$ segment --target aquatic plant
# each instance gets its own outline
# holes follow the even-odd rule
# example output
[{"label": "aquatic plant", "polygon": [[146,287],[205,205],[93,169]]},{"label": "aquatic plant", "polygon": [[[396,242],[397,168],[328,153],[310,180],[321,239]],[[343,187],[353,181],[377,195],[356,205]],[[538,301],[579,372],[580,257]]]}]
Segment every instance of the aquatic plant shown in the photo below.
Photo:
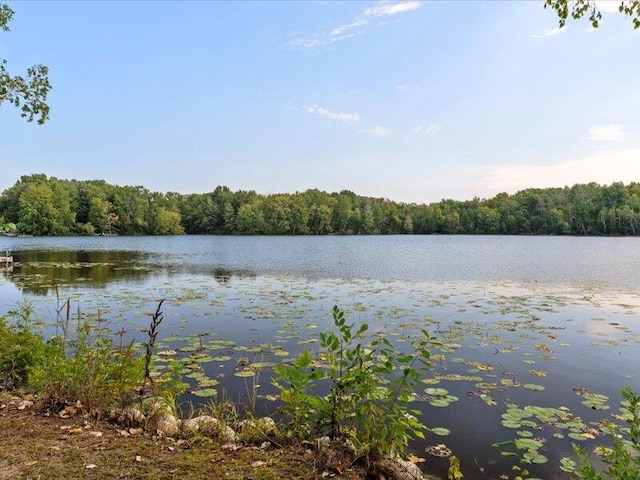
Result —
[{"label": "aquatic plant", "polygon": [[[346,441],[351,447],[356,457],[370,460],[387,456],[404,455],[409,439],[424,438],[425,427],[415,416],[421,412],[409,408],[416,387],[429,367],[430,351],[426,348],[434,341],[426,331],[422,331],[422,337],[416,341],[412,354],[397,351],[386,337],[380,335],[368,342],[362,341],[369,325],[363,324],[356,328],[354,324],[347,324],[343,311],[334,305],[333,318],[335,329],[320,333],[320,350],[318,360],[314,359],[309,350],[305,350],[290,362],[276,366],[273,384],[279,389],[283,407],[282,412],[289,421],[289,431],[298,436],[318,435]],[[329,392],[323,396],[316,393],[324,387]]]},{"label": "aquatic plant", "polygon": [[620,427],[609,421],[607,427],[608,435],[612,443],[611,447],[598,446],[595,450],[596,454],[607,467],[606,471],[598,471],[596,467],[592,462],[588,452],[574,444],[573,448],[578,458],[578,468],[576,474],[581,480],[637,480],[640,476],[640,396],[629,387],[624,387],[622,391],[623,401],[621,405],[621,413],[615,417],[626,422],[627,427]]}]

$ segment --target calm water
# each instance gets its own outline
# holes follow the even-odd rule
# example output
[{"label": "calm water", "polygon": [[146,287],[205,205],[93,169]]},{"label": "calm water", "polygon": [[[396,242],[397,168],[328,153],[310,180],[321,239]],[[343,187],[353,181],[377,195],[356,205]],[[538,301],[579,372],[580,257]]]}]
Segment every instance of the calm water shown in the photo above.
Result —
[{"label": "calm water", "polygon": [[[500,423],[509,405],[567,408],[585,424],[580,433],[597,434],[597,422],[617,411],[620,387],[630,384],[640,391],[640,239],[628,238],[435,236],[342,237],[180,237],[0,238],[0,253],[10,249],[17,264],[0,276],[0,315],[24,297],[34,303],[48,332],[54,333],[56,297],[72,299],[73,310],[85,318],[95,318],[112,331],[126,330],[126,337],[144,341],[144,330],[157,298],[166,298],[162,348],[177,349],[183,358],[199,350],[209,354],[191,372],[192,394],[185,399],[198,400],[206,384],[240,402],[252,403],[255,384],[259,384],[256,406],[259,414],[275,412],[269,367],[304,348],[317,349],[317,332],[330,324],[330,308],[337,302],[351,319],[369,322],[372,332],[385,335],[407,350],[414,332],[425,327],[446,345],[433,351],[435,360],[422,388],[442,388],[459,399],[445,408],[431,406],[429,389],[416,405],[424,412],[422,420],[429,426],[449,428],[450,436],[427,435],[427,440],[413,445],[417,454],[426,458],[429,471],[444,475],[448,461],[428,456],[424,447],[444,443],[461,459],[466,479],[489,478],[511,473],[512,460],[503,458],[493,442],[531,435],[546,442],[540,450],[549,462],[529,469],[540,479],[569,478],[556,467],[561,457],[571,453],[566,426],[539,421],[536,427],[507,428]],[[582,388],[609,396],[606,410],[589,408],[573,388]],[[245,360],[265,365],[257,375],[246,376]],[[582,445],[589,450],[593,444],[587,439]]]},{"label": "calm water", "polygon": [[609,285],[636,288],[640,283],[640,238],[614,238],[483,236],[387,236],[273,237],[203,237],[124,237],[0,238],[0,251],[15,250],[18,261],[24,252],[55,251],[104,253],[105,258],[133,255],[134,261],[161,268],[190,273],[211,273],[217,270],[272,275],[286,274],[316,278],[440,281],[446,280],[511,281],[584,284],[590,282],[603,282]]}]

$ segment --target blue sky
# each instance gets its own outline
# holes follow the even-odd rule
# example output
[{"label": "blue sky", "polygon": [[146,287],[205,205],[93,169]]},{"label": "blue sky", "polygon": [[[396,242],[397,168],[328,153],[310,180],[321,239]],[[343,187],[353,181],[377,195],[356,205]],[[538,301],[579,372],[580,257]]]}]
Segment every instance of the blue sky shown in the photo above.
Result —
[{"label": "blue sky", "polygon": [[53,89],[50,95],[51,120],[43,126],[24,122],[16,109],[4,103],[0,108],[0,191],[12,185],[22,174],[41,173],[62,178],[101,179],[120,185],[143,185],[155,191],[210,192],[218,185],[267,193],[302,191],[312,187],[335,192],[346,188],[359,194],[417,203],[488,196],[530,187],[562,186],[589,182],[640,181],[640,33],[632,28],[630,20],[612,12],[619,2],[600,2],[605,14],[600,28],[593,32],[586,21],[572,22],[560,32],[553,12],[542,8],[543,0],[526,1],[370,2],[8,2],[16,13],[11,32],[0,34],[0,57],[8,59],[8,70],[17,75],[36,62],[48,65]]}]

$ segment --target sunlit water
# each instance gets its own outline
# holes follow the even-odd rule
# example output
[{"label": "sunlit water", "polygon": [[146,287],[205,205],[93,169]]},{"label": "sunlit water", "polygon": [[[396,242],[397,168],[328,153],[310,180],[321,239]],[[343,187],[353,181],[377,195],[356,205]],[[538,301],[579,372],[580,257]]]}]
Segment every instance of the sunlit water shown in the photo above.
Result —
[{"label": "sunlit water", "polygon": [[[46,332],[55,334],[56,305],[72,297],[71,324],[81,317],[99,319],[113,334],[124,327],[124,337],[144,341],[149,316],[158,298],[166,298],[160,349],[178,349],[182,358],[202,350],[209,355],[191,372],[192,400],[207,401],[210,397],[199,397],[208,381],[218,393],[245,404],[255,403],[258,414],[274,414],[277,403],[271,401],[270,366],[305,348],[317,349],[318,332],[330,325],[330,308],[338,303],[350,319],[369,323],[372,334],[383,334],[407,350],[417,330],[425,328],[446,346],[433,349],[434,364],[421,389],[443,388],[459,399],[445,408],[430,406],[428,394],[414,404],[422,410],[425,425],[448,428],[452,434],[443,437],[428,433],[426,441],[413,444],[416,454],[426,458],[429,471],[444,475],[448,462],[425,454],[426,446],[445,443],[460,459],[467,479],[493,478],[510,473],[514,460],[501,457],[502,449],[490,446],[496,441],[514,439],[525,429],[546,442],[540,451],[549,461],[529,469],[542,479],[569,478],[558,469],[559,458],[570,454],[571,445],[562,426],[538,424],[535,428],[507,428],[500,424],[508,404],[565,407],[591,430],[592,423],[616,413],[622,385],[640,386],[640,295],[640,242],[633,238],[437,236],[394,236],[386,237],[216,237],[0,238],[0,253],[10,249],[17,263],[0,277],[0,314],[11,309],[26,296],[44,319]],[[572,389],[583,388],[609,396],[609,410],[590,409]],[[246,361],[265,363],[259,374],[247,376]],[[594,443],[587,440],[580,443],[589,450]]]}]

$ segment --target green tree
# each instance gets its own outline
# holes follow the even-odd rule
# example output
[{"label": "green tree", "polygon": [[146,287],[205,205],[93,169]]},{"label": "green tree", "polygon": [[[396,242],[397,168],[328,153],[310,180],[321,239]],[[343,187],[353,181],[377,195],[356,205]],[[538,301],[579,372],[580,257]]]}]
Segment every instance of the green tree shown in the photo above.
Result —
[{"label": "green tree", "polygon": [[113,204],[114,213],[119,216],[120,233],[128,235],[137,235],[149,233],[148,228],[149,211],[150,196],[148,191],[139,185],[135,187],[120,187],[114,195]]},{"label": "green tree", "polygon": [[[598,29],[602,14],[595,0],[545,0],[544,8],[549,7],[555,11],[558,17],[560,27],[564,27],[570,15],[573,19],[579,19],[587,15],[589,20],[594,28]],[[619,12],[631,18],[634,29],[640,29],[640,0],[620,0],[618,6]]]},{"label": "green tree", "polygon": [[180,213],[169,210],[155,202],[150,202],[150,205],[147,211],[147,228],[144,233],[155,235],[179,235],[184,233],[184,230],[181,225],[181,220]]},{"label": "green tree", "polygon": [[375,220],[373,211],[369,202],[367,202],[363,208],[362,212],[362,233],[368,234],[372,234],[377,233],[377,229],[375,224]]},{"label": "green tree", "polygon": [[[21,116],[31,122],[37,118],[37,124],[43,124],[49,119],[49,107],[46,101],[51,85],[48,79],[48,67],[41,64],[32,66],[27,69],[26,76],[18,75],[12,76],[7,70],[7,61],[0,57],[0,105],[5,102],[13,105],[21,110]],[[14,15],[14,11],[6,4],[0,3],[0,30],[9,32],[9,24]]]},{"label": "green tree", "polygon": [[309,228],[311,232],[316,235],[330,233],[331,231],[331,227],[332,209],[327,205],[320,205],[314,202],[309,208]]},{"label": "green tree", "polygon": [[264,218],[269,229],[266,233],[278,235],[286,235],[292,233],[291,222],[292,215],[291,214],[290,203],[285,195],[272,195],[268,197],[264,203]]},{"label": "green tree", "polygon": [[44,183],[32,183],[27,186],[20,197],[20,220],[17,226],[21,232],[34,235],[57,235],[63,233],[58,220],[59,213],[55,206],[55,197],[53,192],[49,185]]},{"label": "green tree", "polygon": [[295,235],[305,234],[309,233],[308,229],[309,217],[309,210],[299,194],[297,194],[289,197],[289,205],[290,219],[291,233]]},{"label": "green tree", "polygon": [[236,224],[237,232],[244,235],[252,235],[264,233],[266,227],[263,215],[258,204],[245,203],[239,208],[236,218]]},{"label": "green tree", "polygon": [[597,233],[597,218],[598,206],[601,202],[601,190],[598,185],[594,183],[586,185],[574,185],[570,190],[569,196],[570,208],[569,222],[571,225],[574,233],[584,235]]},{"label": "green tree", "polygon": [[403,223],[402,232],[408,234],[412,234],[414,230],[413,221],[411,216],[407,214],[404,219]]},{"label": "green tree", "polygon": [[444,222],[444,216],[440,205],[436,204],[431,204],[421,209],[421,214],[419,217],[419,221],[414,221],[414,230],[416,233],[431,234],[441,232],[441,229]]},{"label": "green tree", "polygon": [[38,174],[24,176],[0,195],[0,223],[15,223],[27,233],[47,235],[110,233],[117,232],[124,235],[159,234],[236,234],[354,234],[445,233],[449,234],[626,235],[640,235],[640,183],[601,185],[594,183],[563,188],[525,189],[512,195],[501,193],[490,199],[475,198],[469,201],[446,200],[430,204],[403,204],[380,198],[362,197],[348,191],[330,194],[313,189],[303,193],[263,196],[253,192],[233,192],[224,186],[211,193],[187,195],[151,192],[140,186],[114,186],[102,181],[63,180]]},{"label": "green tree", "polygon": [[223,207],[223,211],[224,233],[234,233],[236,228],[235,224],[236,220],[236,214],[234,210],[233,206],[230,201],[226,201]]},{"label": "green tree", "polygon": [[89,218],[89,222],[102,233],[108,233],[107,220],[109,214],[112,207],[112,204],[106,200],[97,197],[93,197],[90,199]]},{"label": "green tree", "polygon": [[353,213],[352,210],[352,192],[344,191],[338,195],[333,209],[332,222],[333,232],[338,233],[347,233],[349,228],[350,220]]}]

